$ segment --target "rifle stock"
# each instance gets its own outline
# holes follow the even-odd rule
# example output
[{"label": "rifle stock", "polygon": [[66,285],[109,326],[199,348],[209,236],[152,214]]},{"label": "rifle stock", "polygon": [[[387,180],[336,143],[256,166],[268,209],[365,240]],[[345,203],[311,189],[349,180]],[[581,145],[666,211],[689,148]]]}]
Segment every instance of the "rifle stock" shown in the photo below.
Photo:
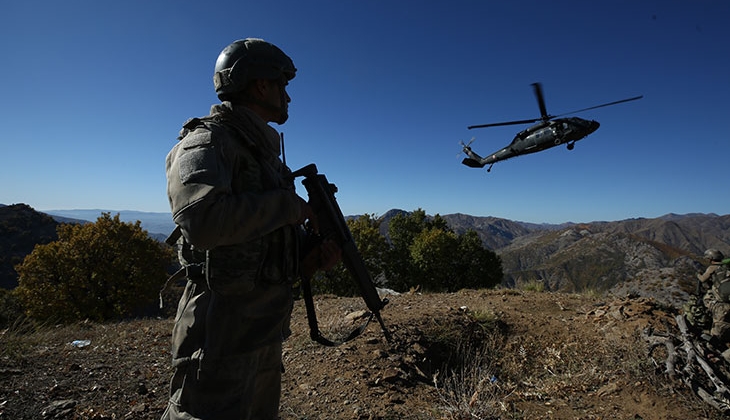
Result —
[{"label": "rifle stock", "polygon": [[[342,262],[358,286],[361,295],[372,315],[377,319],[386,338],[390,342],[391,336],[382,319],[380,312],[384,306],[388,303],[388,299],[380,299],[372,278],[368,271],[334,195],[337,191],[337,187],[329,182],[324,174],[319,174],[315,164],[310,164],[292,173],[293,177],[304,176],[302,183],[307,191],[310,205],[317,218],[320,239],[332,239],[340,247],[342,254]],[[312,331],[312,337],[319,336],[318,331]],[[310,318],[314,316],[313,311]]]}]

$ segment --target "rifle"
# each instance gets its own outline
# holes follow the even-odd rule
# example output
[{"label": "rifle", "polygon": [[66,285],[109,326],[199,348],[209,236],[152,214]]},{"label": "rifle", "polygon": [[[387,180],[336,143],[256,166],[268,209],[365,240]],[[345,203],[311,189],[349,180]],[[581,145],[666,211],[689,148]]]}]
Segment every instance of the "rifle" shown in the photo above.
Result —
[{"label": "rifle", "polygon": [[697,281],[696,296],[696,300],[695,305],[703,307],[705,306],[703,298],[704,294],[704,290],[703,286],[702,281],[698,279]]},{"label": "rifle", "polygon": [[316,235],[310,232],[310,236],[315,236],[316,242],[332,238],[342,251],[342,261],[353,279],[357,283],[361,295],[371,313],[364,325],[354,331],[342,342],[336,343],[325,338],[319,331],[311,291],[311,279],[306,276],[302,276],[302,290],[304,297],[310,329],[310,337],[321,344],[329,346],[339,345],[356,337],[363,331],[373,317],[377,319],[388,343],[392,338],[382,319],[380,312],[389,300],[380,298],[373,281],[357,248],[354,240],[334,195],[337,191],[337,187],[329,182],[324,174],[319,174],[316,165],[312,163],[292,173],[293,178],[304,176],[302,183],[307,191],[310,205],[317,219],[319,231]]}]

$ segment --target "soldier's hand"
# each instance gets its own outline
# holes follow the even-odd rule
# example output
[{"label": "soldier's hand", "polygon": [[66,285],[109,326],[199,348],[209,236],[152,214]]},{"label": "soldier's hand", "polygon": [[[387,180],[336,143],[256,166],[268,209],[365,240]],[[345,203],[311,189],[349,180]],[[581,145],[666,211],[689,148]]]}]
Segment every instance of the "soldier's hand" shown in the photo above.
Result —
[{"label": "soldier's hand", "polygon": [[300,214],[300,218],[297,222],[297,224],[302,225],[306,225],[307,228],[315,233],[319,233],[319,227],[317,219],[315,214],[311,206],[304,200],[299,197]]},{"label": "soldier's hand", "polygon": [[316,271],[321,270],[327,271],[333,268],[342,258],[342,253],[340,248],[333,240],[329,239],[324,241],[318,246],[313,249],[301,262],[301,274],[310,278]]},{"label": "soldier's hand", "polygon": [[320,269],[326,271],[332,269],[342,258],[342,253],[341,248],[337,245],[335,241],[331,240],[325,240],[320,246]]}]

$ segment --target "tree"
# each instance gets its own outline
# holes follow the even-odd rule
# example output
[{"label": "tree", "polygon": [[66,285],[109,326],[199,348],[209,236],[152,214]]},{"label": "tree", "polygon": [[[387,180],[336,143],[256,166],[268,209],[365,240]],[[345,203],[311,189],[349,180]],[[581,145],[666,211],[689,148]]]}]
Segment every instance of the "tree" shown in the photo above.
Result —
[{"label": "tree", "polygon": [[[360,254],[370,275],[375,282],[382,274],[384,257],[389,247],[384,236],[380,234],[379,230],[381,222],[372,215],[365,214],[355,219],[347,219],[347,224]],[[359,294],[359,288],[347,271],[343,263],[340,263],[327,273],[317,275],[314,287],[318,293],[331,293],[340,296],[355,296]]]},{"label": "tree", "polygon": [[402,291],[406,291],[411,287],[419,284],[420,271],[413,263],[410,248],[419,234],[428,227],[428,219],[425,211],[420,208],[408,214],[398,214],[391,219],[388,228],[388,234],[390,241],[390,248],[387,254],[385,264],[385,274],[388,281],[388,286],[395,290]]},{"label": "tree", "polygon": [[[381,221],[370,214],[346,221],[370,275],[377,281],[385,277],[383,285],[401,292],[417,287],[433,292],[451,292],[466,288],[489,288],[499,284],[503,276],[501,261],[495,253],[485,248],[476,232],[470,230],[459,236],[449,228],[445,220],[439,215],[429,218],[421,208],[411,213],[397,215],[390,220],[389,231],[390,244],[380,232]],[[316,293],[330,293],[342,296],[354,296],[359,294],[359,290],[342,263],[325,274],[319,273],[312,286]]]},{"label": "tree", "polygon": [[414,242],[409,246],[411,259],[418,272],[419,283],[425,291],[440,292],[449,290],[449,285],[454,284],[459,273],[455,273],[455,257],[457,253],[458,243],[458,238],[453,232],[439,228],[431,228],[424,230],[414,238]]},{"label": "tree", "polygon": [[29,316],[38,319],[60,321],[72,321],[86,318],[98,321],[113,319],[134,315],[154,301],[167,275],[166,270],[174,259],[173,250],[149,237],[139,221],[133,224],[120,221],[118,214],[112,218],[109,213],[103,213],[95,223],[82,224],[63,224],[58,226],[58,240],[44,245],[37,245],[15,269],[19,274],[18,295]]},{"label": "tree", "polygon": [[388,250],[388,245],[385,238],[380,232],[380,226],[382,221],[373,215],[363,215],[355,219],[351,219],[347,221],[348,226],[352,234],[354,240],[370,274],[375,279],[381,276],[384,271],[384,263],[385,255]]},{"label": "tree", "polygon": [[448,226],[445,220],[438,214],[429,219],[421,208],[407,215],[399,214],[392,218],[389,227],[389,235],[391,239],[391,248],[388,254],[385,271],[389,286],[397,290],[403,291],[420,286],[426,290],[435,292],[446,291],[454,291],[464,288],[483,288],[494,287],[501,282],[503,275],[500,258],[494,253],[484,247],[476,232],[468,231],[461,235],[455,234]]},{"label": "tree", "polygon": [[459,236],[457,251],[455,258],[455,271],[458,275],[459,281],[456,282],[455,288],[452,288],[448,291],[455,291],[464,288],[472,288],[474,289],[495,287],[501,283],[503,278],[503,273],[501,259],[492,251],[484,247],[481,240],[475,231],[470,230]]}]

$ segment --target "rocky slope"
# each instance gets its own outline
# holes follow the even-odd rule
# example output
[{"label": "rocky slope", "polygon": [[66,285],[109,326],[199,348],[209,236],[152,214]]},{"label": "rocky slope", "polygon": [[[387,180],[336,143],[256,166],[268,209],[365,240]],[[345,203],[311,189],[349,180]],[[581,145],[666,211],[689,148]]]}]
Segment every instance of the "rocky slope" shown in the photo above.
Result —
[{"label": "rocky slope", "polygon": [[580,291],[592,290],[620,295],[630,292],[651,297],[670,305],[682,304],[695,289],[695,273],[702,269],[702,255],[705,249],[712,247],[728,252],[730,248],[730,216],[700,215],[651,219],[634,219],[617,222],[600,222],[564,227],[557,230],[535,231],[517,238],[496,252],[502,257],[506,285],[514,285],[527,282],[540,282],[547,290]]},{"label": "rocky slope", "polygon": [[[292,328],[295,334],[285,342],[281,417],[286,420],[322,419],[403,420],[528,419],[640,419],[647,420],[722,419],[722,413],[703,403],[685,384],[664,374],[662,352],[651,353],[640,333],[648,328],[663,331],[673,330],[671,314],[648,298],[598,299],[588,295],[510,290],[464,291],[456,293],[392,295],[382,315],[394,339],[388,344],[378,326],[372,323],[359,338],[338,347],[324,347],[310,341],[302,301],[296,303]],[[147,320],[103,324],[83,323],[62,327],[49,326],[29,331],[17,326],[0,334],[0,418],[19,420],[42,419],[159,419],[166,404],[170,373],[169,342],[173,319]],[[336,337],[363,321],[355,316],[363,307],[361,299],[320,296],[315,299],[321,328],[328,337]]]}]

